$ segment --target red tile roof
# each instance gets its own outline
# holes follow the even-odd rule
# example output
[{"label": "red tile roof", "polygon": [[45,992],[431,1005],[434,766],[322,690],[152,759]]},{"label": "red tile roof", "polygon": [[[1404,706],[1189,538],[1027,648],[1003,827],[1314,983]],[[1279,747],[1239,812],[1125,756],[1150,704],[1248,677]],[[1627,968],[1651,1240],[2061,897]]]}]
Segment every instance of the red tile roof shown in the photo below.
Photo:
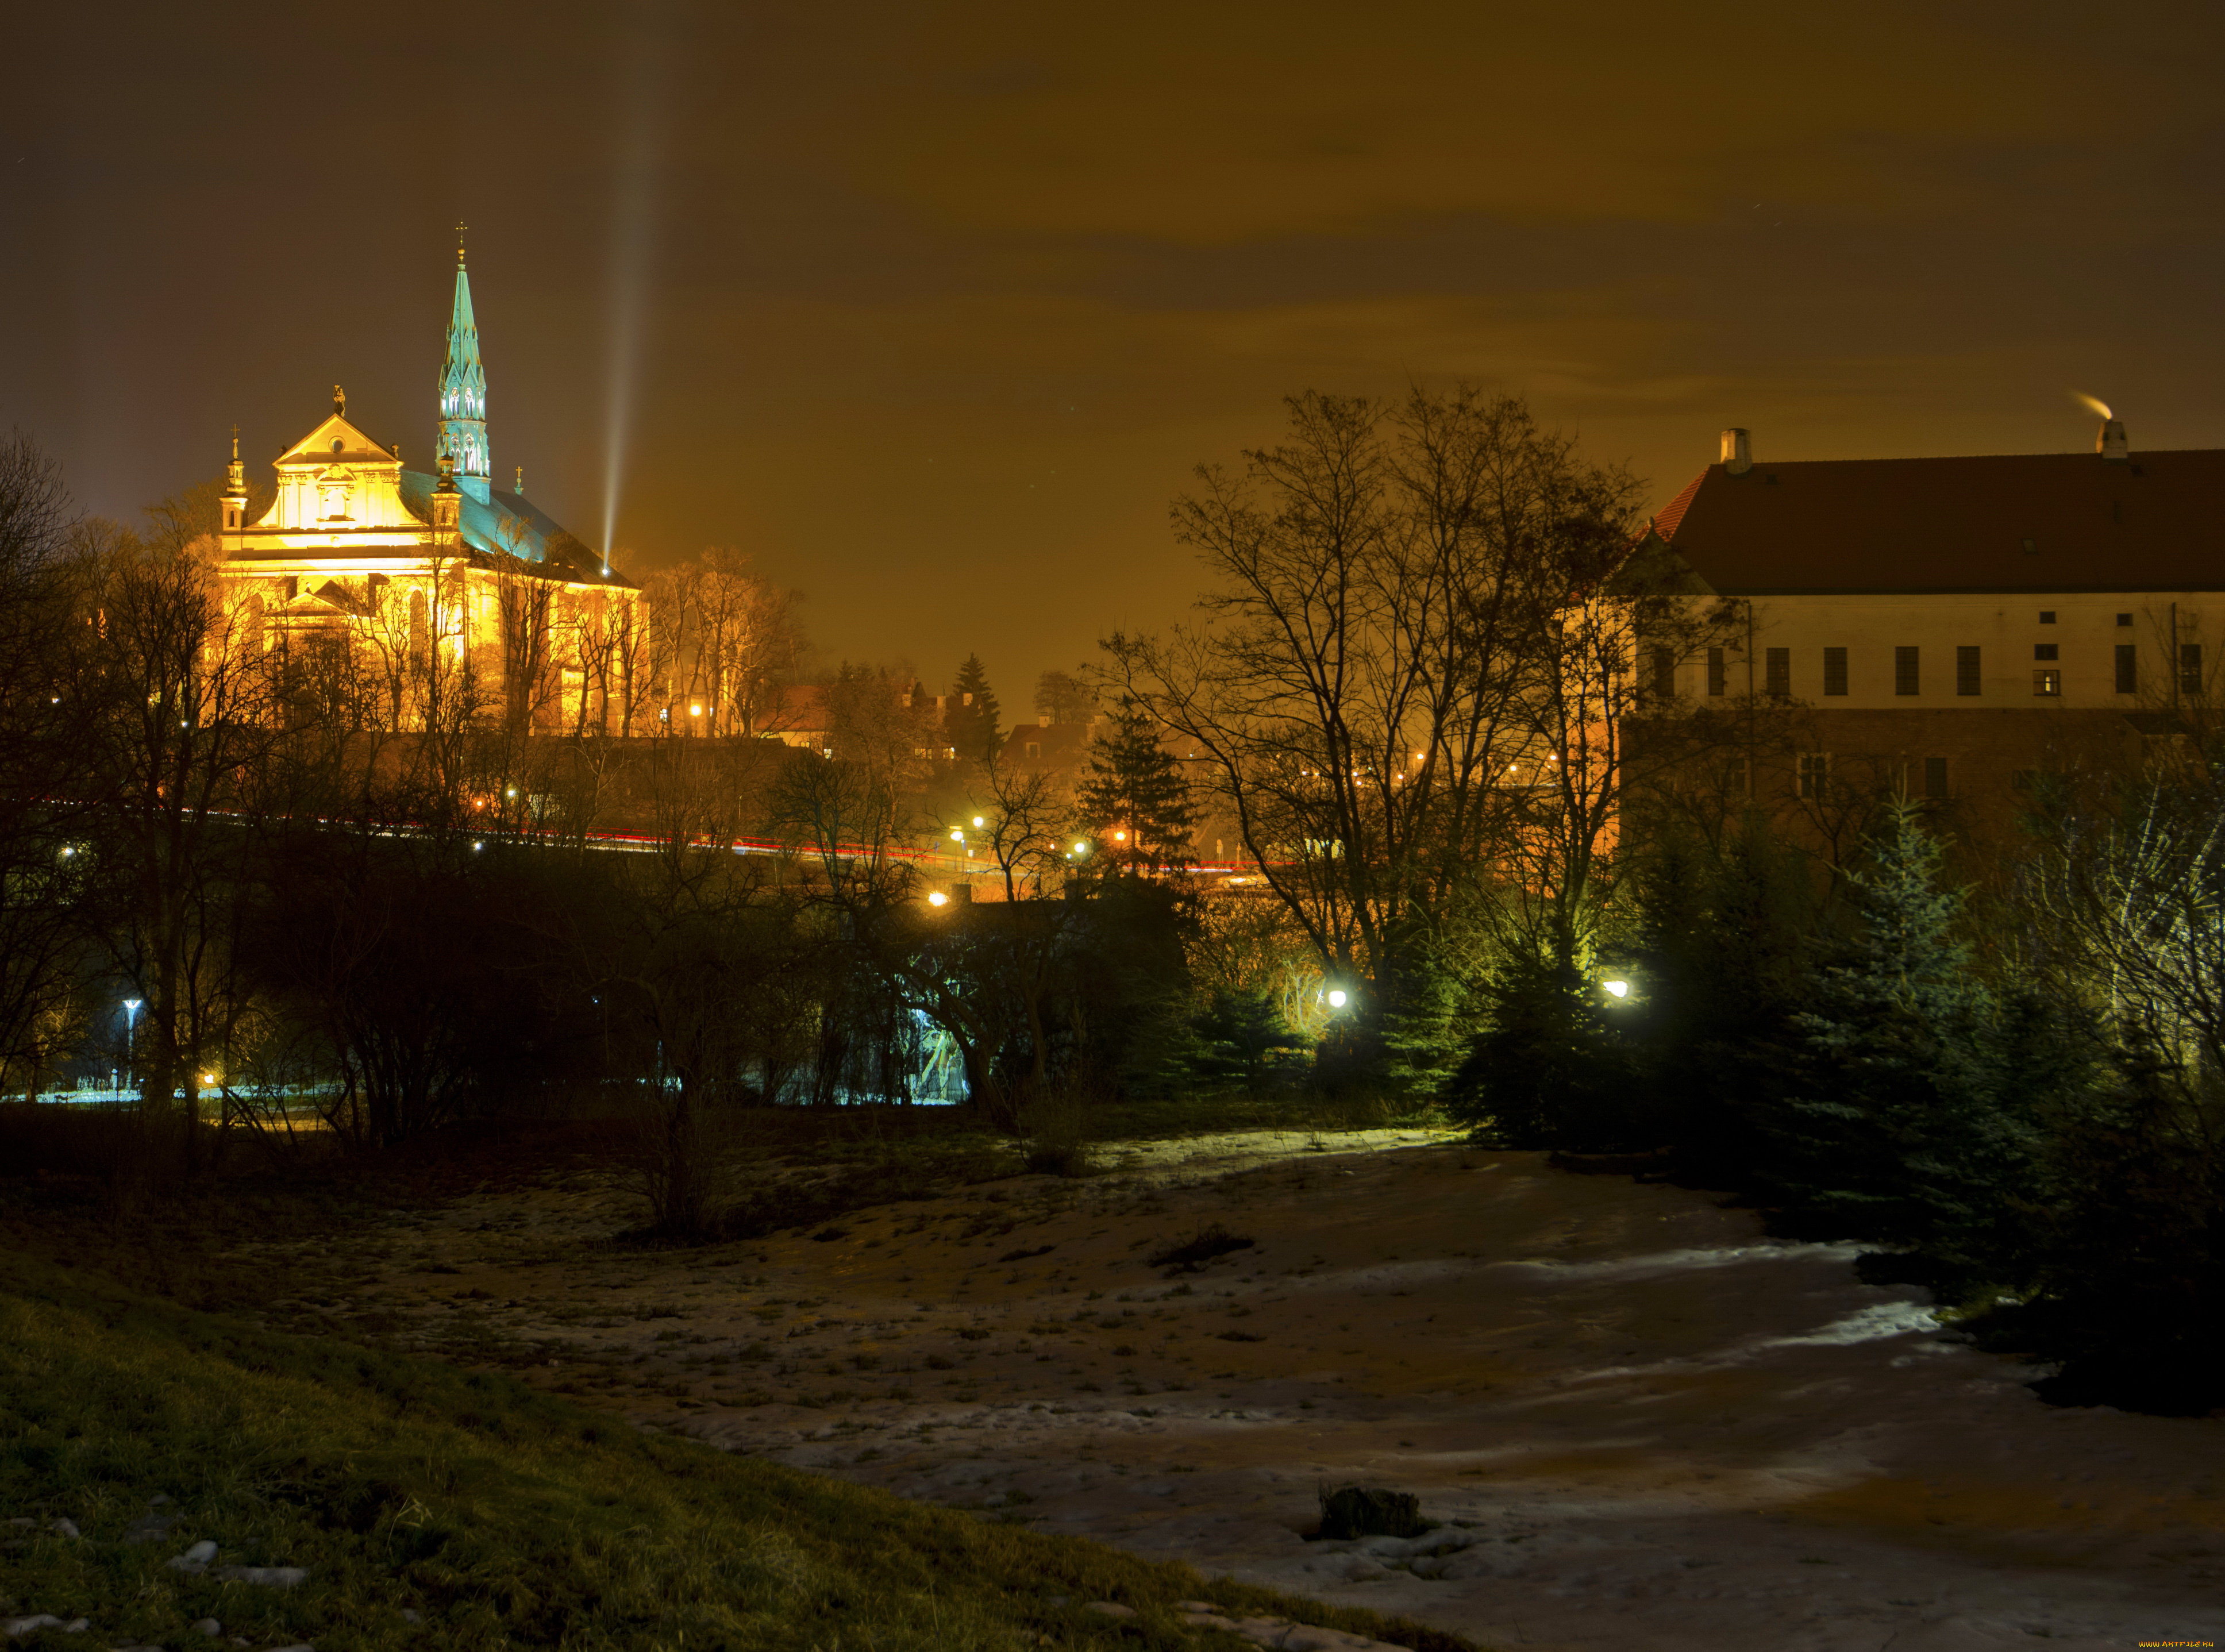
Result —
[{"label": "red tile roof", "polygon": [[1707,584],[1726,594],[1958,592],[2190,591],[2225,589],[2225,449],[2134,453],[2127,463],[2083,453],[1756,464],[1740,477],[1712,465],[1654,518],[1654,529]]}]

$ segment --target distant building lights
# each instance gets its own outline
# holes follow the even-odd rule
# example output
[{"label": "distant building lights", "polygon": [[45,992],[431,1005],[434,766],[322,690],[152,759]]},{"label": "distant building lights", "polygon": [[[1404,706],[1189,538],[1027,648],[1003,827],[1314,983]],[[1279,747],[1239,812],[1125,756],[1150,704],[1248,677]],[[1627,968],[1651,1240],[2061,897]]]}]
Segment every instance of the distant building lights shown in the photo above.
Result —
[{"label": "distant building lights", "polygon": [[483,841],[474,841],[472,846],[474,852],[483,850],[484,846]]}]

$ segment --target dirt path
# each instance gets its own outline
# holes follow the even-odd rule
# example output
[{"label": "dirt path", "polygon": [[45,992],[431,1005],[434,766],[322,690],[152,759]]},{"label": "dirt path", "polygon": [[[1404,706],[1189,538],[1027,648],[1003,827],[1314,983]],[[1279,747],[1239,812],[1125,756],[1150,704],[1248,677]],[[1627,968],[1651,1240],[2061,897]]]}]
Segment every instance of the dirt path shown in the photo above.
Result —
[{"label": "dirt path", "polygon": [[[1537,1158],[1378,1131],[1311,1152],[1303,1136],[1250,1135],[1138,1149],[1118,1173],[1080,1183],[1030,1177],[861,1213],[812,1236],[682,1252],[620,1251],[606,1241],[639,1210],[612,1178],[474,1199],[387,1228],[374,1279],[296,1312],[350,1316],[451,1355],[529,1364],[535,1380],[717,1445],[1310,1594],[1405,1612],[1504,1648],[1933,1651],[2051,1643],[2095,1649],[2216,1636],[2225,1622],[2225,1424],[2047,1408],[2020,1383],[2025,1373],[1941,1333],[1911,1292],[1859,1284],[1847,1248],[1769,1243],[1750,1213],[1718,1209],[1705,1194],[1550,1171]],[[1303,1540],[1324,1482],[1409,1489],[1467,1546],[1417,1561]],[[1214,1221],[1257,1242],[1182,1276],[1146,1264],[1148,1254]]]}]

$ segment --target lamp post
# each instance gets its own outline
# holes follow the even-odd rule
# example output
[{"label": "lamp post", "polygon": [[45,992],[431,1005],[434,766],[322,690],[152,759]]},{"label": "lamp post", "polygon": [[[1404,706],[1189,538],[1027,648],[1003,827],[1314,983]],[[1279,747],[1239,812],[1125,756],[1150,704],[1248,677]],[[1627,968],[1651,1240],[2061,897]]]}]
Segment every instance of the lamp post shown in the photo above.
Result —
[{"label": "lamp post", "polygon": [[136,1012],[143,1006],[143,999],[135,997],[123,1001],[127,1015],[127,1059],[126,1077],[128,1087],[136,1087],[136,1043],[135,1037]]}]

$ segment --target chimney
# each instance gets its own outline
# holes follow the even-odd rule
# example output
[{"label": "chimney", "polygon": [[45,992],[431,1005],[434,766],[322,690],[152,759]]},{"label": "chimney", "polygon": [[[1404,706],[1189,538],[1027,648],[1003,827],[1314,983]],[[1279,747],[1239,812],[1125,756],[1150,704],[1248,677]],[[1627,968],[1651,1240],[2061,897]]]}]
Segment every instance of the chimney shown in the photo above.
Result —
[{"label": "chimney", "polygon": [[2107,460],[2123,461],[2128,459],[2129,453],[2128,440],[2123,421],[2113,417],[2103,421],[2097,434],[2096,452]]},{"label": "chimney", "polygon": [[1749,431],[1744,428],[1732,427],[1722,430],[1721,443],[1721,461],[1728,474],[1745,475],[1752,467]]}]

